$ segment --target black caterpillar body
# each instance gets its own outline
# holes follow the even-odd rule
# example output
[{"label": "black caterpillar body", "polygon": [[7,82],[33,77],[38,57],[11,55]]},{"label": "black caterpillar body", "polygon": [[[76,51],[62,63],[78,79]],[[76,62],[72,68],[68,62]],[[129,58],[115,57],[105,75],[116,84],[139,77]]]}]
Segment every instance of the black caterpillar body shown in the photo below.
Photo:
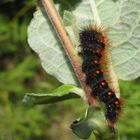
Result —
[{"label": "black caterpillar body", "polygon": [[101,32],[95,29],[91,28],[88,28],[83,30],[79,33],[79,37],[81,49],[81,54],[83,58],[82,70],[86,75],[86,84],[90,86],[91,90],[92,88],[91,95],[94,97],[98,97],[99,100],[105,104],[106,111],[105,115],[107,120],[111,122],[113,124],[117,121],[118,115],[118,114],[120,111],[120,101],[116,96],[113,90],[111,89],[110,89],[109,85],[106,80],[103,73],[101,60],[103,56],[104,52],[104,51],[106,48],[107,47],[105,41],[104,43],[105,38]]}]

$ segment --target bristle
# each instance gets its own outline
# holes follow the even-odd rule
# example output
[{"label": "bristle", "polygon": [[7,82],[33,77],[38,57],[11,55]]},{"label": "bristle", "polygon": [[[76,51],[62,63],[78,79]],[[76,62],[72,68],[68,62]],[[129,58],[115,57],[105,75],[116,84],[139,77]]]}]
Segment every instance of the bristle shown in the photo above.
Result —
[{"label": "bristle", "polygon": [[105,74],[108,73],[108,70],[106,70],[106,67],[108,67],[108,61],[106,51],[108,51],[108,43],[109,41],[104,32],[102,28],[96,28],[98,27],[92,28],[94,27],[89,27],[84,29],[79,33],[79,37],[81,49],[81,54],[83,57],[83,62],[82,69],[83,71],[86,75],[86,84],[90,86],[91,90],[92,88],[91,95],[94,97],[98,97],[99,100],[105,104],[106,112],[106,118],[110,123],[112,127],[116,122],[118,117],[118,113],[119,113],[121,109],[121,105],[120,100],[116,97],[115,92],[115,90],[111,89],[109,85],[109,82],[111,82],[111,78],[110,81],[105,79]]}]

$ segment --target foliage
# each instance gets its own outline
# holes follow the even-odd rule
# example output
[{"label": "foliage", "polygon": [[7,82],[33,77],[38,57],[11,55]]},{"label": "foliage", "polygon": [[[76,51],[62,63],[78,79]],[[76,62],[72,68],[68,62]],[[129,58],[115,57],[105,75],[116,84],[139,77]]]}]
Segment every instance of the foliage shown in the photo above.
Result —
[{"label": "foliage", "polygon": [[84,94],[83,90],[80,89],[74,86],[70,85],[63,85],[61,86],[53,91],[54,92],[50,93],[44,94],[46,93],[40,94],[30,93],[26,94],[26,95],[23,100],[23,102],[36,105],[37,104],[47,104],[54,103],[60,101],[62,101],[75,98],[83,97],[84,95]]},{"label": "foliage", "polygon": [[[43,78],[46,76],[43,71],[39,68],[39,62],[33,53],[29,48],[27,42],[27,27],[32,17],[32,13],[35,9],[36,2],[32,1],[29,2],[25,1],[21,2],[21,1],[16,0],[14,1],[3,1],[0,6],[0,54],[0,108],[0,139],[5,140],[13,139],[15,140],[24,139],[22,140],[34,138],[38,139],[42,139],[46,137],[45,130],[42,129],[43,125],[48,125],[48,120],[45,113],[43,113],[43,108],[38,107],[35,111],[32,107],[31,110],[21,103],[23,96],[26,92],[37,91],[48,91],[60,85],[55,79],[49,76],[47,78]],[[51,81],[49,83],[45,82],[48,79]],[[6,12],[8,8],[10,12]]]},{"label": "foliage", "polygon": [[[59,139],[66,140],[78,140],[78,138],[72,134],[68,128],[71,121],[80,116],[81,116],[86,108],[85,104],[79,100],[74,100],[66,101],[60,104],[59,103],[51,105],[45,106],[27,106],[21,102],[25,92],[26,93],[34,92],[37,93],[54,93],[53,91],[61,85],[55,78],[47,74],[41,69],[39,61],[36,56],[29,47],[27,43],[27,28],[32,17],[32,14],[35,10],[36,2],[33,0],[28,1],[26,0],[21,1],[19,0],[4,0],[0,2],[0,69],[0,118],[2,118],[0,121],[0,139],[4,140],[8,140],[12,139],[17,140],[24,140],[28,139],[41,140],[47,140],[45,139],[54,140]],[[124,100],[124,107],[118,125],[119,126],[118,131],[120,140],[139,140],[140,138],[139,130],[140,130],[139,120],[140,112],[139,110],[140,106],[139,101],[140,97],[139,90],[139,79],[131,82],[124,82],[120,81],[121,89],[121,95]],[[81,14],[83,17],[83,13],[77,10],[84,11],[83,8],[86,8],[86,6],[78,0],[74,1],[67,2],[64,0],[60,1],[56,0],[55,1],[59,6],[60,15],[64,15],[67,30],[73,31],[70,27],[73,23],[72,28],[76,28],[74,24],[71,19],[71,24],[68,20],[67,15],[71,16],[71,18],[74,18],[72,13],[68,11],[63,10],[70,10],[78,17],[82,17],[78,14]],[[96,139],[91,135],[89,139]],[[75,8],[79,5],[79,10]],[[111,20],[108,20],[107,24],[111,22]],[[88,10],[89,14],[87,15],[92,16]],[[8,8],[10,12],[6,12]],[[83,121],[87,118],[83,117]],[[82,22],[77,22],[78,25]],[[137,68],[140,66],[136,64]],[[128,54],[124,57],[127,58]],[[113,7],[111,10],[115,10]],[[83,20],[87,20],[85,15],[85,19]],[[75,39],[75,45],[77,42]],[[120,57],[117,55],[118,59]],[[73,5],[76,3],[76,6]],[[110,12],[111,14],[114,12]],[[110,32],[111,34],[114,32]],[[49,58],[51,57],[45,56]]]},{"label": "foliage", "polygon": [[[139,20],[137,17],[139,16],[138,7],[140,3],[136,0],[132,1],[125,1],[121,0],[117,1],[107,0],[109,1],[84,0],[76,1],[73,9],[72,6],[68,1],[65,6],[63,4],[63,2],[57,3],[56,7],[58,11],[61,14],[64,25],[72,40],[75,47],[78,46],[78,31],[80,28],[90,24],[90,23],[95,24],[98,26],[103,26],[107,28],[110,41],[112,47],[110,52],[111,54],[112,61],[110,65],[110,71],[115,72],[112,78],[115,79],[116,75],[120,79],[127,80],[131,80],[137,78],[140,74],[138,65],[139,61],[138,54],[139,56],[139,47],[137,43],[139,39],[140,32],[139,31]],[[69,62],[65,56],[65,52],[64,52],[59,40],[44,9],[41,6],[34,15],[34,17],[30,24],[28,32],[29,36],[28,40],[31,47],[38,53],[41,60],[43,68],[50,74],[56,77],[60,81],[65,84],[73,84],[79,86],[76,80],[75,81],[75,76],[73,71],[70,66]],[[86,127],[86,122],[85,125],[79,125],[88,133],[87,129],[91,129],[90,127]],[[61,9],[61,5],[65,7],[69,3],[69,8],[67,11],[65,8]],[[133,16],[133,21],[129,20]],[[98,118],[93,118],[97,121],[98,121]],[[74,47],[73,51],[77,50]],[[95,126],[94,122],[92,125]],[[83,138],[82,135],[79,137]],[[34,96],[33,94],[29,96]],[[133,7],[130,6],[133,5]],[[87,122],[88,125],[88,119]]]},{"label": "foliage", "polygon": [[[69,35],[73,41],[75,47],[79,45],[78,42],[78,31],[83,27],[90,24],[97,24],[97,26],[102,26],[107,28],[110,41],[112,47],[111,50],[112,69],[110,69],[116,73],[117,78],[124,80],[129,80],[136,79],[140,74],[139,69],[139,42],[140,38],[139,19],[139,9],[140,3],[136,0],[125,1],[121,0],[115,2],[111,0],[82,0],[78,2],[76,0],[74,8],[69,8],[69,11],[60,9],[62,2],[57,5],[58,11],[62,13],[62,18]],[[39,55],[40,59],[41,59],[43,68],[50,74],[56,77],[60,81],[65,84],[72,84],[76,85],[75,76],[68,61],[58,38],[43,8],[42,7],[36,11],[29,27],[28,33],[29,37],[28,36],[28,41],[32,49],[36,51]],[[66,2],[71,6],[71,3]]]}]

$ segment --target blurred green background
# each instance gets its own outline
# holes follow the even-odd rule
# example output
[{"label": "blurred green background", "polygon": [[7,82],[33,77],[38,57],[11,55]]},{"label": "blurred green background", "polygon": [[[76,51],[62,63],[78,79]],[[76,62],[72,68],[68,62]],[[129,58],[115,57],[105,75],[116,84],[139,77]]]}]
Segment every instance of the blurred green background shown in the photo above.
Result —
[{"label": "blurred green background", "polygon": [[[77,118],[81,116],[85,113],[86,105],[80,100],[71,100],[65,101],[61,103],[57,103],[50,105],[45,105],[35,106],[29,107],[22,103],[22,100],[26,92],[43,93],[49,92],[62,84],[55,79],[55,78],[49,75],[43,70],[41,66],[40,61],[37,56],[30,48],[27,42],[27,28],[31,19],[36,8],[36,4],[35,0],[1,0],[0,3],[0,140],[79,140],[79,138],[72,133],[69,127],[72,122]],[[119,127],[118,131],[120,140],[140,140],[140,79],[129,82],[124,82],[120,81],[121,93],[123,100],[124,106],[120,118],[118,125]],[[93,139],[93,137],[89,139]]]}]

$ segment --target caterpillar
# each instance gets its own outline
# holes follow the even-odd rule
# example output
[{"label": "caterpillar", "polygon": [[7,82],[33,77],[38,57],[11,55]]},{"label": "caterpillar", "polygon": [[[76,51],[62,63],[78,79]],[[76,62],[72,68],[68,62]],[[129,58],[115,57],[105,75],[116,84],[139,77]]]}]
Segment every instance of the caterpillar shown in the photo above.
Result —
[{"label": "caterpillar", "polygon": [[81,50],[80,54],[81,54],[83,58],[82,71],[85,73],[86,77],[86,83],[91,89],[91,96],[94,97],[98,98],[100,101],[104,103],[105,109],[105,114],[106,118],[112,128],[118,119],[118,115],[121,109],[121,104],[120,99],[116,97],[115,91],[110,86],[106,78],[104,73],[104,69],[106,69],[108,60],[105,59],[107,59],[106,54],[107,56],[106,51],[109,45],[108,44],[108,40],[102,28],[92,27],[89,27],[85,28],[79,32],[79,39]]}]

